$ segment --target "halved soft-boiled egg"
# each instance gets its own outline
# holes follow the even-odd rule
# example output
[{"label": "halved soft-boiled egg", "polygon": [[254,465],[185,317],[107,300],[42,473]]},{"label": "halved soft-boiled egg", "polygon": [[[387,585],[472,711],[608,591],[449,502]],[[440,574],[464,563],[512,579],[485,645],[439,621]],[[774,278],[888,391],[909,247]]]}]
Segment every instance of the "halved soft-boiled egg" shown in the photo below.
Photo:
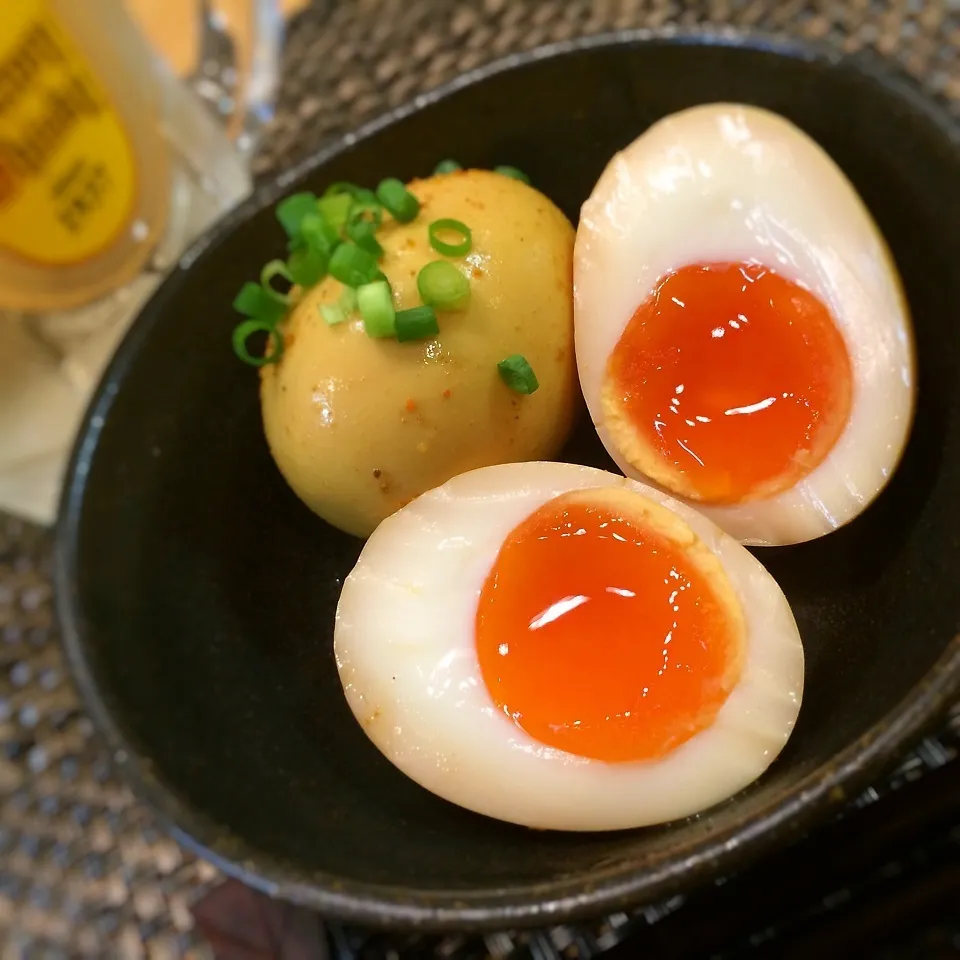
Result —
[{"label": "halved soft-boiled egg", "polygon": [[415,500],[379,525],[342,588],[335,628],[335,655],[349,705],[371,741],[403,772],[437,795],[479,813],[536,828],[591,830],[630,828],[686,817],[732,795],[763,773],[787,741],[798,713],[803,688],[803,649],[789,605],[774,580],[746,549],[697,512],[649,486],[601,470],[564,463],[533,462],[483,468],[461,475]]},{"label": "halved soft-boiled egg", "polygon": [[795,543],[821,536],[851,520],[876,497],[898,465],[912,420],[915,379],[911,322],[895,265],[878,228],[844,173],[811,138],[780,116],[759,108],[711,103],[661,119],[610,162],[582,209],[574,257],[576,352],[583,393],[604,446],[627,475],[647,480],[693,503],[740,541],[758,545]]}]

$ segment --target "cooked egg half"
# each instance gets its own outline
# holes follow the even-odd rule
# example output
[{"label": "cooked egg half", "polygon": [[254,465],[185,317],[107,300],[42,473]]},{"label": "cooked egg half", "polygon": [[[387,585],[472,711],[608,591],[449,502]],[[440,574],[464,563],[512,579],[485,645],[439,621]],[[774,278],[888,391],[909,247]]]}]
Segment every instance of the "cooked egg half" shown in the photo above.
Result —
[{"label": "cooked egg half", "polygon": [[789,605],[772,577],[742,546],[697,512],[649,486],[601,470],[564,463],[533,462],[474,469],[421,496],[379,525],[342,588],[335,628],[335,656],[348,703],[369,738],[399,769],[432,792],[470,810],[530,827],[581,831],[632,828],[688,816],[730,796],[760,776],[785,745],[799,712],[803,683],[803,649]]},{"label": "cooked egg half", "polygon": [[574,282],[577,361],[583,393],[604,445],[627,475],[649,481],[694,504],[734,537],[755,545],[800,543],[830,532],[858,515],[886,485],[901,456],[912,420],[915,380],[911,323],[895,265],[880,232],[853,187],[832,159],[809,137],[785,119],[767,111],[735,104],[710,104],[662,119],[612,159],[583,208],[575,246]]}]

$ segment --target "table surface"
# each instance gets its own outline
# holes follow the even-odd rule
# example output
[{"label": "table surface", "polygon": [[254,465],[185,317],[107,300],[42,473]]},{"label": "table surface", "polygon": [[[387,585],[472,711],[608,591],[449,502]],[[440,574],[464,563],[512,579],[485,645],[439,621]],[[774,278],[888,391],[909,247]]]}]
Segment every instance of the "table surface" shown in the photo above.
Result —
[{"label": "table surface", "polygon": [[[164,835],[151,814],[114,775],[64,671],[52,606],[50,533],[0,514],[0,945],[3,957],[200,957],[209,954],[194,929],[193,904],[222,880],[212,867],[196,860]],[[476,0],[454,3],[443,0],[317,0],[289,26],[277,116],[254,164],[259,177],[295,163],[329,140],[383,111],[484,62],[547,42],[622,28],[734,24],[821,40],[849,53],[870,47],[891,58],[960,116],[960,0],[701,0]],[[332,924],[327,931],[332,951],[346,957],[406,956],[571,958],[592,956],[644,928],[647,946],[663,953],[666,931],[689,930],[683,900],[677,899],[631,915],[621,914],[576,928],[565,927],[521,937],[383,939]],[[896,773],[860,798],[854,807],[887,808],[906,796],[917,820],[912,791],[929,783],[924,795],[957,798],[960,709],[937,735],[923,742]],[[926,848],[941,852],[960,839],[950,821],[934,835],[931,812],[924,848],[917,832],[903,829],[914,845],[897,860],[879,858],[878,875],[901,876]],[[752,948],[772,938],[771,930],[735,929],[728,924],[727,937]],[[754,898],[775,881],[770,864],[745,887]],[[852,810],[846,814],[843,837],[855,836],[869,812]],[[824,909],[824,897],[812,887],[805,892],[811,916]],[[704,906],[721,926],[724,899],[717,894]],[[837,875],[833,899],[851,899],[849,883]]]}]

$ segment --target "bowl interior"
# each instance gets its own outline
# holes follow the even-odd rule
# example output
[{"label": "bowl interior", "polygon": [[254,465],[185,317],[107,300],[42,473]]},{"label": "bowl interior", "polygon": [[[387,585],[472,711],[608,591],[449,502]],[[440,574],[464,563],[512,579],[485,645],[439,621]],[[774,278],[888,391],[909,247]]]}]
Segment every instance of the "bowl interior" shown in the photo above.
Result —
[{"label": "bowl interior", "polygon": [[[423,174],[448,155],[468,165],[516,164],[573,219],[609,156],[658,118],[681,107],[718,99],[747,101],[780,111],[815,137],[850,175],[892,246],[915,317],[921,382],[916,424],[904,462],[880,500],[846,529],[814,543],[760,552],[793,604],[808,656],[807,688],[796,734],[767,775],[743,794],[698,817],[665,827],[617,834],[569,835],[530,831],[473,815],[432,796],[399,773],[370,745],[346,707],[332,657],[333,616],[340,586],[361,545],[327,526],[299,503],[274,468],[261,433],[255,372],[236,361],[229,347],[232,295],[284,242],[265,198],[243,207],[149,305],[108,372],[76,454],[62,521],[59,564],[68,648],[88,701],[116,744],[139,758],[140,784],[152,801],[202,843],[256,878],[300,884],[295,896],[326,907],[331,889],[356,897],[345,909],[369,920],[384,916],[385,902],[491,907],[493,922],[524,919],[509,904],[542,904],[562,890],[587,890],[596,910],[616,902],[618,877],[693,864],[714,835],[746,836],[755,817],[794,802],[800,781],[831,768],[837,754],[890,712],[926,675],[958,629],[960,444],[957,403],[960,380],[960,159],[948,128],[896,81],[789,46],[656,40],[580,46],[489,75],[362,137],[286,184],[286,190]],[[569,459],[608,465],[587,423],[567,450]],[[705,872],[725,866],[713,856]]]}]

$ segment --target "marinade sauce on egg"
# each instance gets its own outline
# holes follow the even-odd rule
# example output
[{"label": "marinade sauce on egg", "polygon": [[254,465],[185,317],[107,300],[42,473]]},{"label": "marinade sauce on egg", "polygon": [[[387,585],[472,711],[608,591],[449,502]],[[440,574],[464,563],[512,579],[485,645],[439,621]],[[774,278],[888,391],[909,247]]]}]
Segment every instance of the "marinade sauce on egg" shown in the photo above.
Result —
[{"label": "marinade sauce on egg", "polygon": [[656,760],[711,725],[741,673],[745,629],[740,606],[720,563],[676,514],[627,490],[605,489],[572,492],[548,501],[517,526],[504,542],[481,593],[476,616],[476,642],[482,675],[495,704],[529,735],[548,746],[606,762]]}]

